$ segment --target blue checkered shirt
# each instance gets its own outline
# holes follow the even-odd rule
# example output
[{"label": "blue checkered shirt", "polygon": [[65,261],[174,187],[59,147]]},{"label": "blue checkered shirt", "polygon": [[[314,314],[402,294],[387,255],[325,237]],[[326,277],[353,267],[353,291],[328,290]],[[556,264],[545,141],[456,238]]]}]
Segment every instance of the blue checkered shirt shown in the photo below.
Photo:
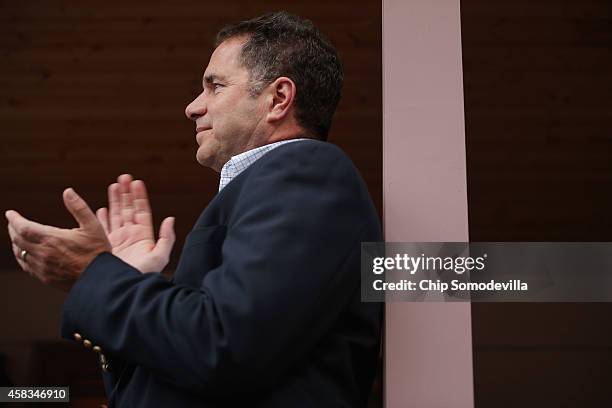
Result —
[{"label": "blue checkered shirt", "polygon": [[230,158],[230,159],[222,168],[220,175],[219,191],[220,191],[237,176],[265,154],[279,146],[284,144],[308,139],[304,138],[299,138],[297,139],[283,140],[246,151]]}]

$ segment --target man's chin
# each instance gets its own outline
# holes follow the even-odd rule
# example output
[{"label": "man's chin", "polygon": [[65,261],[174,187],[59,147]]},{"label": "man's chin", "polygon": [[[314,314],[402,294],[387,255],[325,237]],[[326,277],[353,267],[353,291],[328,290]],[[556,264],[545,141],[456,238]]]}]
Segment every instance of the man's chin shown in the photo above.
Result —
[{"label": "man's chin", "polygon": [[201,165],[212,169],[220,173],[221,169],[221,167],[217,165],[217,161],[214,156],[201,151],[201,147],[196,153],[196,161]]}]

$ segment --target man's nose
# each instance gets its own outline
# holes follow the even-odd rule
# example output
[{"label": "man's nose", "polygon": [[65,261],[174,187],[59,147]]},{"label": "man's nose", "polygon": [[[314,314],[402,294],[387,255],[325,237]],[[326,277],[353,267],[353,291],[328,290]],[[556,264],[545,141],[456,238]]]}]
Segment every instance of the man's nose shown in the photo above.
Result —
[{"label": "man's nose", "polygon": [[186,107],[185,112],[188,119],[195,121],[197,118],[205,115],[207,111],[204,95],[204,92],[202,92]]}]

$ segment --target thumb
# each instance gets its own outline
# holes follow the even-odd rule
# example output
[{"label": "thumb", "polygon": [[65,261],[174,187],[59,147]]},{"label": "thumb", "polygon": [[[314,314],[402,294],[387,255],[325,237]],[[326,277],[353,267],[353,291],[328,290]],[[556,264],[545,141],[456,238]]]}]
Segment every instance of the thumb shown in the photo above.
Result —
[{"label": "thumb", "polygon": [[63,198],[65,206],[79,224],[81,228],[90,228],[98,224],[98,221],[94,214],[87,204],[72,188],[68,188],[63,193]]},{"label": "thumb", "polygon": [[161,258],[167,261],[169,259],[173,246],[175,242],[175,234],[174,229],[175,217],[166,217],[161,224],[159,232],[159,237],[154,248],[152,252]]}]

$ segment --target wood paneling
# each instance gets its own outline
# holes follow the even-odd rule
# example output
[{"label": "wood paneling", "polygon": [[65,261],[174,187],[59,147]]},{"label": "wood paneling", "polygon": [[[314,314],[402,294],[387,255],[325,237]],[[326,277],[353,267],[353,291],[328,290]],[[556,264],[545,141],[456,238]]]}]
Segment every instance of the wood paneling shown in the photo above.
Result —
[{"label": "wood paneling", "polygon": [[[110,7],[103,2],[65,0],[57,2],[2,2],[0,10],[0,117],[3,127],[0,143],[0,186],[2,190],[2,208],[15,208],[34,219],[55,224],[70,225],[70,220],[62,206],[60,196],[63,187],[73,186],[85,195],[93,207],[104,205],[104,188],[121,172],[130,172],[148,183],[156,215],[177,215],[178,239],[171,267],[175,264],[184,236],[199,213],[216,192],[218,175],[195,163],[194,125],[184,117],[184,108],[201,89],[201,76],[209,58],[215,33],[225,24],[275,10],[283,9],[311,18],[338,48],[346,72],[343,94],[329,140],[339,145],[351,156],[362,173],[379,210],[382,202],[381,10],[379,2],[369,0],[333,2],[318,6],[308,1],[291,2],[267,1],[254,3],[235,0],[221,3],[128,1]],[[14,266],[10,251],[2,250],[0,265]],[[0,247],[8,248],[8,237],[0,235]]]},{"label": "wood paneling", "polygon": [[[612,4],[604,0],[571,1],[567,0],[509,1],[462,0],[462,31],[468,175],[470,238],[474,241],[612,241],[612,100],[609,96],[612,90]],[[476,407],[510,407],[609,406],[612,399],[605,391],[612,379],[612,333],[607,322],[612,310],[612,304],[476,304],[472,305]]]},{"label": "wood paneling", "polygon": [[[165,216],[176,215],[177,240],[168,272],[174,268],[185,237],[199,214],[217,192],[219,175],[195,162],[196,146],[193,123],[184,117],[184,107],[200,92],[202,75],[213,48],[214,35],[223,25],[276,10],[286,10],[312,19],[337,47],[346,73],[342,97],[329,140],[348,152],[362,174],[380,212],[382,199],[382,109],[381,6],[379,1],[365,0],[317,3],[303,0],[293,2],[232,0],[213,2],[189,0],[174,2],[133,0],[110,4],[102,1],[63,0],[51,2],[37,0],[23,2],[1,1],[0,10],[0,208],[17,210],[37,221],[67,227],[75,224],[62,205],[61,191],[72,185],[96,208],[105,204],[106,187],[119,174],[128,172],[147,182],[157,223]],[[25,378],[28,362],[20,357],[33,354],[32,346],[41,332],[20,331],[23,336],[9,344],[5,330],[0,333],[0,352],[7,352],[12,374],[22,382],[52,381],[56,362],[49,360],[53,351],[41,350],[39,361],[33,363],[33,376],[40,367],[39,377]],[[54,338],[58,338],[57,314],[61,311],[12,283],[8,269],[18,268],[11,254],[7,233],[0,235],[0,283],[5,291],[21,294],[2,307],[35,311],[38,319],[57,326]],[[87,376],[98,369],[97,363],[88,361],[81,374]],[[62,358],[73,361],[81,356],[67,349]],[[68,377],[58,369],[59,380],[73,381],[75,370]]]},{"label": "wood paneling", "polygon": [[476,407],[512,408],[523,407],[610,407],[609,388],[601,385],[610,383],[610,368],[612,364],[612,354],[609,349],[560,348],[540,347],[516,349],[504,348],[480,349],[475,355],[474,367],[477,374],[475,379]]}]

